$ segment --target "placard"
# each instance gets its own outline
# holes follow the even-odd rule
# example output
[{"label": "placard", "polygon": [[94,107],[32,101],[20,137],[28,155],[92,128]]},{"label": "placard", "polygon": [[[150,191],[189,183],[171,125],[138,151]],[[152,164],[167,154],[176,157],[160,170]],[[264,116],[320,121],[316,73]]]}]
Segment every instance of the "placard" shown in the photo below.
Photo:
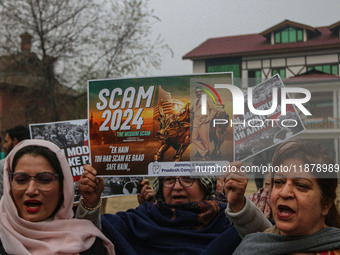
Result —
[{"label": "placard", "polygon": [[234,150],[233,129],[227,124],[214,127],[213,119],[223,119],[228,120],[233,117],[232,106],[232,95],[229,90],[215,88],[215,84],[232,84],[232,73],[215,73],[209,74],[163,77],[151,77],[124,79],[93,80],[88,82],[89,141],[92,163],[101,175],[137,176],[180,175],[191,175],[199,167],[209,166],[218,164],[225,165],[234,159]]},{"label": "placard", "polygon": [[[83,167],[86,164],[90,164],[90,151],[88,145],[88,119],[75,120],[34,124],[29,124],[30,136],[33,139],[40,139],[49,141],[55,143],[64,153],[69,164],[73,178],[75,190],[75,202],[79,201],[81,195],[78,189],[78,182],[84,170]],[[104,177],[105,187],[101,197],[107,197],[136,194],[140,192],[142,177]]]}]

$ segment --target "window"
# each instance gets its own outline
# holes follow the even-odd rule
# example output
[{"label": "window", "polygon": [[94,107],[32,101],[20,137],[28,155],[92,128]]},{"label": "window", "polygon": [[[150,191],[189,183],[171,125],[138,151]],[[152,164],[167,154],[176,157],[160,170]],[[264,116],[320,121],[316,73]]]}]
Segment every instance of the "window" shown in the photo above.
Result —
[{"label": "window", "polygon": [[280,33],[276,32],[278,33],[275,33],[275,43],[280,43],[281,41],[281,37]]},{"label": "window", "polygon": [[208,66],[207,71],[208,73],[213,72],[233,72],[233,77],[235,78],[239,78],[240,74],[239,76],[240,70],[240,66],[237,64],[227,64],[225,65],[220,65]]},{"label": "window", "polygon": [[256,85],[260,83],[261,83],[261,70],[248,70],[248,86],[251,87]]},{"label": "window", "polygon": [[281,78],[281,79],[286,78],[286,75],[285,68],[273,68],[272,71],[272,75],[279,74]]},{"label": "window", "polygon": [[326,73],[334,75],[338,75],[339,74],[338,69],[338,64],[325,64],[323,65],[319,65],[309,66],[307,67],[307,71],[311,71],[313,69]]},{"label": "window", "polygon": [[220,63],[222,64],[216,63],[210,63],[212,64],[207,63],[207,71],[208,73],[215,72],[233,72],[233,75],[234,85],[239,86],[240,70],[240,64],[237,63],[233,64],[226,64]]},{"label": "window", "polygon": [[274,35],[275,39],[275,43],[277,44],[282,43],[286,43],[303,41],[303,33],[302,29],[298,29],[291,27],[289,27],[287,28],[277,32],[276,31]]}]

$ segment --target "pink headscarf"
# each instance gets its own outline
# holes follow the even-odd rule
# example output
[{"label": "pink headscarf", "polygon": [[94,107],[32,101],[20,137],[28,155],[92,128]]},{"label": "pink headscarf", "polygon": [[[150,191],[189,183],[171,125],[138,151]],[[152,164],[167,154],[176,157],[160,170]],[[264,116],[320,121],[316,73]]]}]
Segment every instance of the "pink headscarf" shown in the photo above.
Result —
[{"label": "pink headscarf", "polygon": [[[50,142],[42,140],[26,140],[16,145],[6,159],[3,177],[4,185],[4,190],[0,205],[0,235],[2,243],[7,253],[14,254],[76,254],[87,250],[94,244],[96,237],[100,238],[107,249],[109,255],[115,255],[113,244],[88,220],[76,219],[73,218],[73,212],[74,186],[70,168],[62,151],[54,144]],[[63,184],[63,189],[64,201],[52,220],[48,221],[32,222],[25,220],[18,216],[18,212],[10,193],[10,185],[7,173],[12,171],[12,164],[14,156],[20,149],[33,145],[45,147],[56,154],[61,166],[64,177]]]}]

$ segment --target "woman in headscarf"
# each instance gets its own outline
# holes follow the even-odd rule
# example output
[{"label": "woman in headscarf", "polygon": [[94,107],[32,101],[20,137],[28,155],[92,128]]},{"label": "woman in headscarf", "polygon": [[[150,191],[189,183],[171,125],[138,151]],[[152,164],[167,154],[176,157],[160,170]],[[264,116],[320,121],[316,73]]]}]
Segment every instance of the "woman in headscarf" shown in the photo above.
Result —
[{"label": "woman in headscarf", "polygon": [[[236,230],[225,215],[226,203],[221,203],[215,199],[216,178],[212,177],[193,178],[175,176],[177,177],[161,177],[156,179],[154,183],[154,190],[156,199],[155,203],[144,202],[137,208],[115,214],[104,214],[101,219],[101,226],[104,233],[115,245],[117,254],[135,255],[142,254],[231,254],[237,246],[241,240]],[[229,204],[236,218],[236,214],[243,219],[243,224],[254,231],[261,231],[271,225],[253,203],[244,197],[244,192],[247,182],[247,178],[234,176],[226,179],[224,185],[228,193]],[[96,210],[100,195],[103,188],[103,179],[95,177],[96,173],[94,168],[87,165],[79,183],[79,187],[83,196],[77,212],[77,217],[85,217],[98,222],[96,223],[100,228],[100,221],[98,209]]]},{"label": "woman in headscarf", "polygon": [[6,159],[3,178],[4,184],[4,192],[0,204],[0,254],[16,254],[20,255],[33,254],[84,254],[115,254],[113,245],[89,220],[74,219],[72,210],[74,195],[74,186],[70,168],[62,151],[53,143],[41,140],[26,140],[16,145]]},{"label": "woman in headscarf", "polygon": [[317,144],[309,143],[304,143],[297,141],[287,141],[277,148],[272,160],[272,166],[279,171],[274,171],[272,175],[271,202],[273,217],[276,225],[268,229],[263,233],[250,234],[246,236],[234,254],[248,254],[249,249],[253,255],[290,254],[302,254],[335,255],[340,254],[340,218],[339,213],[334,203],[338,181],[337,174],[339,167],[333,161],[325,150]]}]

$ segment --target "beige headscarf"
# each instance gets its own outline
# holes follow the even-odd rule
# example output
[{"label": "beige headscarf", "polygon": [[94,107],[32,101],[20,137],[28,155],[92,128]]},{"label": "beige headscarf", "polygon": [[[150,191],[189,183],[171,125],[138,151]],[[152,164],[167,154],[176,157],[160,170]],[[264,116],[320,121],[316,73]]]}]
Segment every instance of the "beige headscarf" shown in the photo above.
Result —
[{"label": "beige headscarf", "polygon": [[[6,159],[3,178],[4,182],[4,192],[0,204],[0,237],[6,252],[10,254],[18,254],[22,255],[29,254],[78,254],[83,251],[87,250],[94,244],[96,237],[100,238],[107,249],[110,255],[115,254],[113,245],[89,220],[73,219],[73,212],[74,186],[70,168],[62,151],[54,144],[50,142],[42,140],[25,140],[15,146]],[[63,184],[63,189],[64,201],[52,220],[48,221],[32,222],[25,220],[18,216],[18,212],[10,193],[10,185],[7,173],[12,171],[12,164],[14,156],[20,149],[31,145],[45,147],[56,154],[61,166],[64,177]]]}]

